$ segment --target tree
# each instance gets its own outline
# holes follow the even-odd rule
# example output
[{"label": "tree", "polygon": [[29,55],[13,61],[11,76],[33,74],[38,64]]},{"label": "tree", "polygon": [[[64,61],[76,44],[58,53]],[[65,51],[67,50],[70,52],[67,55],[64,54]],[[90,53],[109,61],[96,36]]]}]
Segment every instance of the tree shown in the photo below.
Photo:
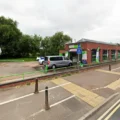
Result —
[{"label": "tree", "polygon": [[47,56],[45,55],[50,55],[51,54],[50,49],[50,47],[51,43],[50,45],[51,38],[50,37],[46,37],[42,40],[41,45],[43,48],[43,50],[41,50],[43,54],[41,55]]},{"label": "tree", "polygon": [[17,27],[17,22],[9,18],[6,18],[2,16],[0,18],[0,46],[2,50],[2,55],[6,57],[12,57],[17,56],[18,52],[17,53],[18,46],[17,48],[18,44],[18,43],[20,39],[22,34],[18,28]]},{"label": "tree", "polygon": [[51,38],[50,43],[50,50],[52,55],[58,55],[59,54],[59,50],[62,49],[64,49],[64,47],[67,42],[71,42],[72,41],[71,37],[67,36],[69,35],[64,35],[63,32],[59,32],[55,33]]},{"label": "tree", "polygon": [[35,56],[37,52],[40,52],[40,41],[42,41],[42,37],[36,35],[32,36],[28,35],[23,35],[19,42],[19,52],[22,57],[29,57],[29,55]]},{"label": "tree", "polygon": [[[0,18],[0,47],[2,50],[2,57],[25,57],[34,56],[38,54],[45,55],[58,55],[60,49],[64,49],[64,45],[72,40],[68,35],[64,35],[63,32],[58,32],[54,34],[54,35],[50,37],[45,37],[43,40],[41,36],[35,35],[34,36],[26,35],[22,34],[20,30],[17,27],[18,22],[9,18],[6,18],[2,16]],[[43,49],[40,48],[43,47]]]}]

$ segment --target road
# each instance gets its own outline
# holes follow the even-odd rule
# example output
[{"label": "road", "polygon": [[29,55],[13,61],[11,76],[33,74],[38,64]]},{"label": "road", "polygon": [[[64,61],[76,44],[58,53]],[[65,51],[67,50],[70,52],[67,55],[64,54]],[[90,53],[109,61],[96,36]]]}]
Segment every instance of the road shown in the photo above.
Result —
[{"label": "road", "polygon": [[120,120],[120,99],[118,100],[113,104],[110,106],[109,107],[98,119],[99,120]]},{"label": "road", "polygon": [[[113,112],[114,112],[112,116],[109,118],[107,119],[110,120],[120,120],[120,105],[116,107]],[[111,114],[112,114],[112,113],[111,112]]]},{"label": "road", "polygon": [[[115,93],[120,92],[120,75],[118,67],[120,66],[120,64],[116,65],[111,66],[113,67],[112,71],[108,71],[107,67],[102,67],[99,69],[84,72],[70,75],[68,76],[62,77],[58,77],[50,80],[44,81],[40,81],[39,84],[39,92],[38,94],[34,94],[35,86],[34,84],[21,86],[13,87],[14,88],[2,89],[0,91],[0,120],[34,120],[66,120],[77,120],[91,110],[101,104],[108,98]],[[45,99],[44,90],[45,86],[49,86],[49,100],[50,110],[46,111],[45,108],[45,102],[44,97]]]},{"label": "road", "polygon": [[114,109],[105,119],[108,120],[120,120],[120,105],[119,105],[115,108]]}]

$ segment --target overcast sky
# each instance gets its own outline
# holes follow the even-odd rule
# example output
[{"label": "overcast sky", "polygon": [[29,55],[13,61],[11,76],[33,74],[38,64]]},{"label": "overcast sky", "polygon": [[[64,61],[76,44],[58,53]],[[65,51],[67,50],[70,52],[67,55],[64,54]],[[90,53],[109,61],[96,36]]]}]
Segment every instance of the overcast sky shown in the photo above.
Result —
[{"label": "overcast sky", "polygon": [[18,26],[23,33],[28,34],[32,34],[30,35],[37,34],[43,36],[48,36],[52,35],[56,32],[58,31],[62,31],[67,34],[71,36],[74,39],[78,40],[82,38],[86,38],[95,40],[99,40],[109,42],[120,42],[120,6],[120,0],[0,0],[0,15],[11,18],[18,21]]}]

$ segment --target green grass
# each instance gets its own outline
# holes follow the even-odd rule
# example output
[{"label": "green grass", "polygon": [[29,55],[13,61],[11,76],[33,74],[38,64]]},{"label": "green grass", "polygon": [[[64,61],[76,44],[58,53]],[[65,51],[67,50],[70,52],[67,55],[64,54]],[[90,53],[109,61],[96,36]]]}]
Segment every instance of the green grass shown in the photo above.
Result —
[{"label": "green grass", "polygon": [[36,58],[9,58],[11,59],[7,58],[9,59],[0,59],[0,62],[23,62],[32,61],[36,61]]}]

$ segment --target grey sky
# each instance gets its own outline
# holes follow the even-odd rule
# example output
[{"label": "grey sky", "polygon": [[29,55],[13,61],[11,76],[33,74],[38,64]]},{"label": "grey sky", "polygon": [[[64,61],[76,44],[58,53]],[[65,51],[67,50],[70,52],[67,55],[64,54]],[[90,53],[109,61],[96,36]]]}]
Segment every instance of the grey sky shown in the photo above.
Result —
[{"label": "grey sky", "polygon": [[0,15],[4,15],[6,17],[10,17],[19,22],[19,26],[18,26],[23,33],[32,34],[38,34],[42,36],[48,36],[52,35],[56,32],[59,31],[63,31],[63,32],[68,34],[69,35],[74,39],[78,40],[82,38],[82,37],[96,40],[100,40],[110,42],[119,42],[120,40],[120,16],[119,12],[120,10],[119,5],[120,7],[120,1],[118,0],[0,0]]}]

